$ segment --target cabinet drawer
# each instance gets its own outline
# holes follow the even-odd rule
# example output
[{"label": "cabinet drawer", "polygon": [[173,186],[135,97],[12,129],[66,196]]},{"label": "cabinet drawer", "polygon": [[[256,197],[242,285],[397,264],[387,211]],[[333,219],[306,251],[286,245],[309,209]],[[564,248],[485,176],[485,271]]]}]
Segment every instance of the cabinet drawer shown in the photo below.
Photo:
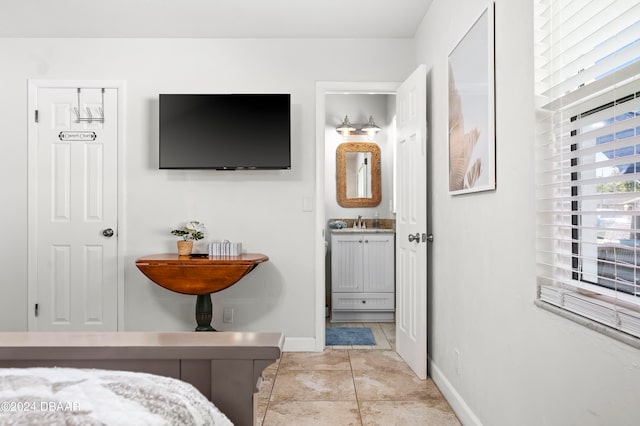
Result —
[{"label": "cabinet drawer", "polygon": [[393,310],[395,305],[394,293],[332,293],[332,310],[368,310]]}]

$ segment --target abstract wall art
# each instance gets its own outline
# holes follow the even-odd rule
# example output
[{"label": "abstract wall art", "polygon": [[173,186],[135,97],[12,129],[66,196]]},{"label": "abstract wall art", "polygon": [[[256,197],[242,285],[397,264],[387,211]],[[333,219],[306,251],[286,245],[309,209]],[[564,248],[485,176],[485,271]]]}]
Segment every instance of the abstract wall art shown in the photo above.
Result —
[{"label": "abstract wall art", "polygon": [[482,12],[480,16],[453,49],[448,57],[449,141],[449,191],[452,195],[496,189],[495,170],[495,118],[494,95],[494,7],[492,1]]}]

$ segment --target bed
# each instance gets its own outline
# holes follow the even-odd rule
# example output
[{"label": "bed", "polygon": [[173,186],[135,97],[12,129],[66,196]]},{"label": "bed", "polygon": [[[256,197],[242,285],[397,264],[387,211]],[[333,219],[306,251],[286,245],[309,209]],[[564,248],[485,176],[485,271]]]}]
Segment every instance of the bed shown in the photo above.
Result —
[{"label": "bed", "polygon": [[258,388],[264,368],[276,361],[280,357],[284,341],[283,333],[220,332],[212,333],[178,332],[172,333],[142,332],[0,332],[0,368],[23,369],[39,367],[52,367],[52,373],[64,368],[77,369],[93,369],[124,372],[145,373],[179,380],[187,383],[215,405],[232,423],[238,426],[254,424],[254,394]]},{"label": "bed", "polygon": [[57,368],[10,368],[0,370],[0,425],[14,424],[27,426],[54,425],[203,425],[228,426],[232,424],[228,418],[190,384],[176,379],[144,373],[91,369]]}]

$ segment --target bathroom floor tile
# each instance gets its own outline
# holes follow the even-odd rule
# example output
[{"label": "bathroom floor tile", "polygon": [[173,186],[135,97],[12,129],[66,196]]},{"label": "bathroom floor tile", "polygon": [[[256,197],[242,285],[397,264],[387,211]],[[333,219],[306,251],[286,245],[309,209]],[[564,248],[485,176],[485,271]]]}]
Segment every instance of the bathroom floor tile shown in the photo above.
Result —
[{"label": "bathroom floor tile", "polygon": [[432,406],[428,403],[423,401],[361,401],[359,403],[363,426],[385,426],[389,425],[418,426],[460,426],[461,424],[450,408],[444,409]]},{"label": "bathroom floor tile", "polygon": [[282,425],[311,426],[317,425],[322,426],[330,425],[335,426],[352,426],[361,425],[360,417],[357,401],[289,401],[271,403],[268,413],[263,422],[263,426]]},{"label": "bathroom floor tile", "polygon": [[351,371],[332,370],[312,371],[304,371],[287,370],[278,372],[271,395],[271,401],[348,401],[356,399],[354,384]]},{"label": "bathroom floor tile", "polygon": [[396,334],[396,330],[395,323],[379,323],[381,329],[382,329],[385,336],[387,340],[391,345],[395,346]]}]

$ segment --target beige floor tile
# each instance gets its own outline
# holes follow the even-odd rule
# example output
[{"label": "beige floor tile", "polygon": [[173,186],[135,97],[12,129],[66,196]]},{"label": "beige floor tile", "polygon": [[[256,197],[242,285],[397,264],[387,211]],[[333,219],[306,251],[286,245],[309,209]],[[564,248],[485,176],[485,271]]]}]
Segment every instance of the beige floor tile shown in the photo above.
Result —
[{"label": "beige floor tile", "polygon": [[279,361],[281,360],[278,360],[278,362],[272,364],[265,368],[262,373],[262,377],[265,379],[270,378],[274,378],[278,370],[279,366]]},{"label": "beige floor tile", "polygon": [[285,371],[279,371],[271,394],[271,402],[284,401],[348,401],[356,399],[354,384],[351,371],[330,370],[316,371],[304,371],[289,370]]},{"label": "beige floor tile", "polygon": [[339,327],[347,327],[358,326],[362,326],[362,323],[358,323],[361,325],[352,325],[352,323],[344,322],[336,321],[338,322],[331,322],[327,323],[327,327],[334,327],[332,328]]},{"label": "beige floor tile", "polygon": [[396,325],[395,322],[382,322],[380,323],[375,323],[378,324],[383,330],[388,331],[392,331],[394,334]]},{"label": "beige floor tile", "polygon": [[376,346],[330,346],[322,353],[285,353],[277,362],[265,369],[263,375],[264,379],[256,396],[256,421],[259,426],[266,425],[380,425],[460,426],[459,422],[448,403],[431,380],[419,380],[402,359],[395,351],[395,323],[331,323],[327,320],[327,327],[370,327],[376,339]]},{"label": "beige floor tile", "polygon": [[281,357],[276,360],[271,364],[264,369],[266,370],[277,369],[282,358],[282,354]]},{"label": "beige floor tile", "polygon": [[273,374],[265,374],[266,370],[263,373],[263,378],[258,389],[258,392],[254,394],[256,409],[255,414],[257,419],[260,420],[265,416],[268,406],[269,399],[270,399],[275,379],[275,370]]},{"label": "beige floor tile", "polygon": [[[384,350],[391,350],[391,343],[387,337],[382,326],[386,323],[372,323],[366,322],[362,325],[370,328],[377,344],[369,349]],[[354,346],[354,349],[365,349],[362,347],[358,346]],[[394,328],[396,326],[393,324]]]},{"label": "beige floor tile", "polygon": [[258,425],[262,425],[266,414],[268,409],[268,399],[267,401],[263,400],[257,400],[255,406],[255,410],[254,414],[256,419],[256,424]]},{"label": "beige floor tile", "polygon": [[278,371],[295,370],[351,370],[348,352],[335,350],[326,350],[322,352],[296,352],[284,353],[281,360]]},{"label": "beige floor tile", "polygon": [[375,351],[353,350],[349,352],[351,367],[354,371],[361,370],[391,370],[403,372],[411,374],[411,370],[398,354],[394,351]]},{"label": "beige floor tile", "polygon": [[357,401],[289,401],[271,403],[269,410],[263,422],[264,426],[286,425],[305,426],[311,426],[316,425],[320,426],[335,425],[354,426],[361,425]]},{"label": "beige floor tile", "polygon": [[371,327],[372,333],[376,342],[376,348],[381,349],[388,349],[392,348],[385,334],[382,329],[383,328],[377,327]]},{"label": "beige floor tile", "polygon": [[442,398],[439,392],[431,380],[421,380],[414,375],[413,372],[403,372],[395,370],[354,370],[353,374],[358,400],[383,400],[404,401],[433,400]]},{"label": "beige floor tile", "polygon": [[443,410],[439,407],[435,407],[424,401],[360,401],[360,409],[362,420],[362,424],[366,426],[386,426],[390,425],[417,426],[460,426],[460,423],[454,413],[448,408]]},{"label": "beige floor tile", "polygon": [[396,341],[395,328],[392,331],[388,329],[383,328],[383,331],[387,340],[390,344],[394,345]]}]

